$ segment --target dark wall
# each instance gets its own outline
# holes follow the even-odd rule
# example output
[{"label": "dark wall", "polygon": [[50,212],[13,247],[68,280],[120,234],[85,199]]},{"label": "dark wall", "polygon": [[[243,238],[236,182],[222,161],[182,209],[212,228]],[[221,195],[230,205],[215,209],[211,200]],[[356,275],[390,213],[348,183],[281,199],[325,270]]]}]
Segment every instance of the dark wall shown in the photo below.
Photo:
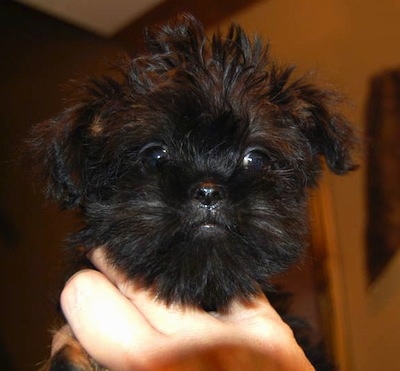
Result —
[{"label": "dark wall", "polygon": [[1,299],[0,312],[0,369],[32,370],[37,369],[37,363],[45,358],[49,351],[50,339],[49,331],[55,316],[58,290],[61,286],[59,265],[62,241],[66,234],[73,229],[76,223],[72,214],[58,212],[54,205],[46,205],[38,189],[34,190],[28,167],[18,160],[19,148],[32,125],[51,116],[61,109],[64,95],[63,86],[69,79],[104,70],[108,67],[107,59],[112,60],[120,53],[120,48],[113,42],[102,39],[42,15],[11,2],[1,2],[0,7],[0,62],[1,68],[0,99],[0,290]]}]

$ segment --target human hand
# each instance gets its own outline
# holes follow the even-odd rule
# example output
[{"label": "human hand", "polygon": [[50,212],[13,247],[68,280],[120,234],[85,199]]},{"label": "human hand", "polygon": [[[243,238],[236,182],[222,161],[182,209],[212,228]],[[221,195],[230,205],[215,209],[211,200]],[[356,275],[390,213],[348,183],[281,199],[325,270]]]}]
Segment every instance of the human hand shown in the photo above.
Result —
[{"label": "human hand", "polygon": [[[95,360],[110,370],[210,370],[214,369],[233,370],[266,370],[297,371],[314,370],[296,341],[291,330],[282,320],[262,294],[250,302],[234,301],[225,313],[211,313],[195,308],[183,307],[179,305],[167,306],[157,301],[151,293],[139,287],[107,263],[102,247],[92,251],[90,258],[99,271],[85,270],[78,272],[67,282],[61,297],[61,305],[70,327],[80,343]],[[62,346],[55,341],[54,348]]]}]

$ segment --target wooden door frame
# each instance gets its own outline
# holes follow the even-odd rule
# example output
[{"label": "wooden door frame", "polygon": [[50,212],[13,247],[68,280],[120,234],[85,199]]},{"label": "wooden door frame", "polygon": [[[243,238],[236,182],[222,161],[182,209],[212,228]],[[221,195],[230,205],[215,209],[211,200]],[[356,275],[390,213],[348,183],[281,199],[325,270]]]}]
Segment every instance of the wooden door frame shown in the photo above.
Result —
[{"label": "wooden door frame", "polygon": [[339,366],[341,370],[350,370],[350,361],[348,351],[348,345],[346,333],[346,322],[345,285],[343,272],[342,255],[338,243],[334,209],[328,177],[326,173],[322,178],[318,187],[312,193],[310,200],[311,230],[311,241],[313,257],[318,261],[317,277],[316,277],[318,288],[318,300],[322,318],[322,322],[324,327],[323,332],[327,335],[328,347],[333,352],[332,357]]}]

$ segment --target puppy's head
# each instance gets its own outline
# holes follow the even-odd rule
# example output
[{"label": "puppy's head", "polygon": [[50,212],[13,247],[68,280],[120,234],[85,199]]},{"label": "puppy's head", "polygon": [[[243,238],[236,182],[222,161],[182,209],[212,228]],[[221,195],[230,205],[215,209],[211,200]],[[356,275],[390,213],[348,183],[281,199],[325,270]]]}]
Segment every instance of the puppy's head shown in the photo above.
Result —
[{"label": "puppy's head", "polygon": [[75,243],[91,248],[101,245],[106,246],[111,261],[166,302],[177,302],[213,309],[224,307],[234,297],[250,297],[268,284],[268,278],[294,262],[301,252],[307,231],[306,202],[307,189],[317,182],[322,156],[333,173],[343,174],[354,167],[349,156],[353,145],[353,134],[345,119],[331,111],[332,94],[300,79],[291,79],[292,68],[280,68],[270,61],[267,50],[258,38],[251,39],[237,26],[232,26],[226,35],[216,34],[211,40],[207,39],[200,24],[189,16],[183,16],[169,24],[146,34],[147,53],[125,63],[120,81],[103,78],[86,84],[77,103],[53,119],[38,125],[34,130],[34,144],[38,166],[42,167],[48,194],[66,208],[80,208],[86,226],[74,236]]}]

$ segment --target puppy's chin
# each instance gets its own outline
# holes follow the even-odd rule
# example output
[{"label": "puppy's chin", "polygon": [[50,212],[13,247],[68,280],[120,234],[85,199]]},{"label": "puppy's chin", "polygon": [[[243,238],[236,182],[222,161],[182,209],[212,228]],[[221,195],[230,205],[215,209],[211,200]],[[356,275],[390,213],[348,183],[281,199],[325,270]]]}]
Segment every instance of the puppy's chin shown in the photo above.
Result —
[{"label": "puppy's chin", "polygon": [[256,269],[254,261],[247,261],[242,253],[245,249],[228,229],[223,225],[205,223],[200,225],[194,226],[182,236],[177,236],[173,240],[168,251],[161,258],[158,266],[153,265],[148,272],[139,271],[137,276],[143,283],[145,287],[153,291],[156,297],[167,304],[178,303],[187,306],[201,307],[207,311],[224,310],[234,298],[250,299],[262,289],[251,271]]},{"label": "puppy's chin", "polygon": [[[230,237],[227,227],[211,223],[204,223],[204,224],[193,226],[187,234],[185,238],[188,248],[192,250],[193,258],[196,259],[196,254],[198,254],[205,259],[215,259],[220,254],[232,250],[229,243]],[[204,252],[204,250],[209,250],[208,252]],[[200,255],[204,253],[207,255]]]}]

